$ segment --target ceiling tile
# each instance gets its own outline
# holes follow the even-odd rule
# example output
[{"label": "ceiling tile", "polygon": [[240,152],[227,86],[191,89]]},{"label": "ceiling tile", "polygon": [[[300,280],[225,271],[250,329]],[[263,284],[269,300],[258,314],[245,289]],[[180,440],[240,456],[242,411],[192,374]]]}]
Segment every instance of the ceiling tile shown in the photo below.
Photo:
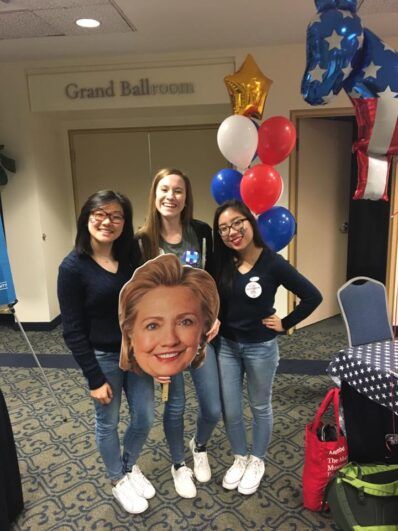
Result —
[{"label": "ceiling tile", "polygon": [[[104,5],[88,6],[43,10],[35,11],[39,16],[49,24],[67,35],[83,35],[101,33],[118,33],[131,32],[132,30],[119,13],[110,5]],[[93,18],[100,21],[101,25],[97,28],[92,29],[82,28],[76,25],[75,21],[81,18]]]},{"label": "ceiling tile", "polygon": [[[0,63],[26,59],[50,59],[92,57],[104,55],[135,54],[156,54],[160,53],[216,50],[231,50],[240,49],[242,53],[256,47],[298,44],[302,46],[303,62],[305,53],[306,28],[316,11],[313,0],[251,0],[247,2],[240,0],[11,0],[7,4],[0,0],[0,38],[3,37],[0,48]],[[359,13],[364,25],[389,43],[389,37],[398,38],[398,0],[357,0],[362,3]],[[102,25],[94,30],[80,29],[74,25],[74,19],[82,16],[100,18]],[[31,18],[33,10],[41,21],[26,18],[25,14],[11,20],[6,14],[13,10],[28,10]],[[133,36],[127,28],[131,24],[140,29]],[[81,10],[70,14],[73,21],[66,18],[66,10]],[[289,68],[289,55],[281,68]],[[69,33],[61,38],[44,36]],[[20,38],[33,35],[40,38]],[[106,8],[116,8],[106,13]]]},{"label": "ceiling tile", "polygon": [[63,34],[61,30],[53,26],[33,13],[28,11],[16,11],[18,12],[2,13],[0,19],[0,39],[13,39],[59,35]]},{"label": "ceiling tile", "polygon": [[0,11],[7,11],[28,10],[33,11],[39,9],[55,9],[65,7],[92,6],[97,5],[111,4],[110,0],[9,0],[9,2],[4,2],[0,0]]}]

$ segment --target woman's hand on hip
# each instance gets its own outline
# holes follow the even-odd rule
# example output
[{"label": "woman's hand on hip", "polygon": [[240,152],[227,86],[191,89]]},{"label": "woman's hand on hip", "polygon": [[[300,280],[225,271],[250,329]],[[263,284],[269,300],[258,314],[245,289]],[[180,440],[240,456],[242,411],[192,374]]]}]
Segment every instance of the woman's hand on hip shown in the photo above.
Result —
[{"label": "woman's hand on hip", "polygon": [[281,320],[276,314],[275,314],[263,319],[262,322],[266,327],[277,332],[284,332],[284,329],[282,325]]},{"label": "woman's hand on hip", "polygon": [[90,390],[90,395],[93,399],[98,401],[99,402],[104,405],[110,404],[113,398],[113,394],[112,389],[109,383],[105,383],[100,387],[94,390]]}]

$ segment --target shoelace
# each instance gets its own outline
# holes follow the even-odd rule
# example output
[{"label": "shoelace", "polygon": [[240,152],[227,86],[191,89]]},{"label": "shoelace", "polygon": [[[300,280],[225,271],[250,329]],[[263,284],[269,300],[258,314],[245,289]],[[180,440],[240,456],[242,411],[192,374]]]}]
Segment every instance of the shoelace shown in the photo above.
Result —
[{"label": "shoelace", "polygon": [[194,461],[196,461],[199,465],[206,464],[207,460],[207,457],[206,452],[195,452],[194,457]]},{"label": "shoelace", "polygon": [[177,473],[180,472],[179,476],[186,478],[192,479],[193,474],[192,470],[185,466],[181,467],[177,470]]},{"label": "shoelace", "polygon": [[124,477],[116,483],[117,484],[113,487],[122,488],[127,484],[128,480],[128,479],[126,476]]},{"label": "shoelace", "polygon": [[250,468],[252,469],[255,476],[256,476],[262,473],[262,462],[258,460],[253,460],[248,463],[248,468]]},{"label": "shoelace", "polygon": [[140,487],[147,487],[150,483],[138,467],[134,467],[132,473],[133,471],[134,480],[138,483]]},{"label": "shoelace", "polygon": [[241,469],[245,469],[247,465],[247,460],[241,457],[239,457],[235,459],[233,466],[235,466]]}]

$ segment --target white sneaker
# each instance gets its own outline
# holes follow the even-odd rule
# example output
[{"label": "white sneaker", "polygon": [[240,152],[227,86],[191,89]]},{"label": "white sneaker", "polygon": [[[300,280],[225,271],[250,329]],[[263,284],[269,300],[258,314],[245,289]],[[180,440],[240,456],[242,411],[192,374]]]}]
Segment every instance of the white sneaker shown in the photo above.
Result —
[{"label": "white sneaker", "polygon": [[175,471],[174,464],[171,468],[171,472],[174,480],[175,490],[181,497],[186,498],[193,498],[197,495],[196,487],[192,479],[193,475],[193,471],[188,467],[184,465],[176,470]]},{"label": "white sneaker", "polygon": [[207,452],[203,451],[197,452],[195,449],[196,444],[195,441],[195,437],[190,441],[189,446],[193,454],[194,468],[194,472],[196,479],[200,482],[204,483],[208,482],[211,478],[211,471],[208,459]]},{"label": "white sneaker", "polygon": [[245,495],[249,495],[254,493],[258,488],[265,471],[265,467],[263,459],[251,455],[247,463],[246,469],[242,478],[238,486],[238,492]]},{"label": "white sneaker", "polygon": [[222,485],[225,489],[232,490],[238,487],[239,483],[245,472],[246,467],[248,458],[247,456],[235,455],[235,459],[233,464],[227,471],[223,479]]},{"label": "white sneaker", "polygon": [[111,489],[113,494],[123,508],[129,513],[134,514],[138,514],[144,512],[148,507],[148,503],[146,499],[138,495],[136,491],[131,483],[127,474]]},{"label": "white sneaker", "polygon": [[133,486],[138,495],[146,499],[150,499],[154,497],[156,493],[155,489],[151,483],[144,475],[140,469],[138,465],[134,465],[130,473],[128,473],[129,481]]}]

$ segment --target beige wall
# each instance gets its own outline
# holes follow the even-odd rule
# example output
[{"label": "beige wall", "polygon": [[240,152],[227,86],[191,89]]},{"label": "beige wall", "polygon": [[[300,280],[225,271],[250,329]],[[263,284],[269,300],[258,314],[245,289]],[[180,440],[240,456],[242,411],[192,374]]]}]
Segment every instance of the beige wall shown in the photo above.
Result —
[{"label": "beige wall", "polygon": [[[308,108],[300,94],[300,83],[305,61],[305,44],[301,45],[233,50],[223,50],[211,53],[173,54],[162,56],[135,56],[114,58],[104,57],[74,61],[0,64],[0,143],[5,144],[8,153],[17,160],[18,170],[2,193],[2,199],[9,254],[18,300],[17,311],[21,321],[48,322],[59,314],[56,296],[56,279],[58,266],[62,258],[72,247],[75,228],[71,173],[67,133],[69,129],[119,127],[137,127],[212,123],[220,122],[231,113],[229,105],[199,105],[174,108],[161,106],[161,100],[154,96],[153,108],[32,113],[29,108],[26,73],[32,69],[83,66],[132,64],[138,61],[144,63],[153,61],[199,59],[205,57],[232,57],[239,67],[247,53],[252,53],[261,70],[273,81],[263,118],[279,114],[289,116],[290,110]],[[278,167],[285,181],[285,191],[280,205],[288,206],[288,165],[286,161]],[[329,105],[334,106],[350,106],[349,99],[342,93]],[[278,296],[277,302],[278,310],[283,315],[286,310],[286,294],[282,292]],[[398,38],[387,40],[391,46],[398,46]],[[44,232],[46,239],[41,238]]]}]

